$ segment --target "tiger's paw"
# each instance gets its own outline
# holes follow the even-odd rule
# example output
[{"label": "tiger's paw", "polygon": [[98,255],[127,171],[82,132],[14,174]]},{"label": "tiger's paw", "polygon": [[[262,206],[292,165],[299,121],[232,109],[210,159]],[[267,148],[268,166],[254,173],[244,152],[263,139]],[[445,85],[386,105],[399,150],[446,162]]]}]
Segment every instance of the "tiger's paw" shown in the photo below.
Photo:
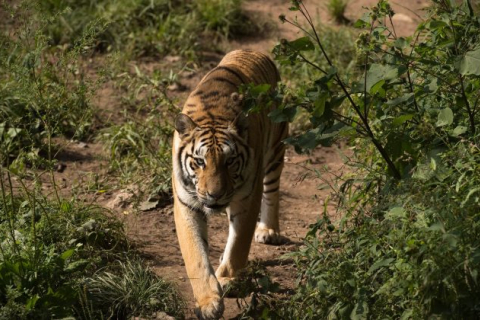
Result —
[{"label": "tiger's paw", "polygon": [[255,242],[259,243],[268,244],[278,245],[284,243],[286,238],[282,237],[279,233],[279,232],[273,229],[265,228],[257,228],[255,232]]},{"label": "tiger's paw", "polygon": [[223,299],[219,296],[215,296],[213,297],[206,297],[198,301],[197,300],[195,311],[196,316],[201,320],[220,319],[223,314],[224,310],[224,306]]}]

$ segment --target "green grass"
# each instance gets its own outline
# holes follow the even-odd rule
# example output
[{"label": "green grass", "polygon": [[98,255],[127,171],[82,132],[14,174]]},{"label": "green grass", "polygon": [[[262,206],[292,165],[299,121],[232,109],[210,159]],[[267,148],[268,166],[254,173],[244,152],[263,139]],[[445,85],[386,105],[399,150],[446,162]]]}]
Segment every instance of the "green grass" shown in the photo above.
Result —
[{"label": "green grass", "polygon": [[76,1],[39,0],[40,12],[59,16],[47,27],[47,34],[55,45],[62,44],[73,45],[79,40],[79,36],[91,27],[99,31],[94,46],[96,50],[103,52],[122,50],[124,55],[130,58],[146,56],[162,56],[166,54],[179,54],[186,57],[193,58],[205,41],[205,48],[211,49],[213,39],[257,32],[256,24],[249,20],[242,11],[241,0],[194,1],[182,0],[156,0]]},{"label": "green grass", "polygon": [[186,306],[182,299],[179,299],[177,290],[169,283],[163,280],[152,271],[146,268],[141,260],[137,261],[133,259],[125,262],[119,262],[112,271],[104,270],[98,272],[92,278],[87,280],[86,287],[91,300],[95,301],[95,305],[103,310],[103,314],[107,314],[115,318],[127,319],[132,315],[152,316],[156,312],[161,311],[180,319]]},{"label": "green grass", "polygon": [[55,136],[64,136],[70,139],[82,139],[87,137],[91,132],[93,112],[90,101],[96,81],[85,79],[78,60],[85,48],[92,43],[94,35],[90,33],[82,34],[82,41],[76,46],[68,50],[53,51],[43,31],[51,20],[30,20],[30,7],[26,6],[23,10],[12,11],[12,18],[18,26],[8,34],[0,34],[0,141],[3,147],[3,161],[16,159],[20,154],[30,162],[41,154],[47,152],[48,138]]},{"label": "green grass", "polygon": [[171,183],[171,149],[170,140],[173,133],[172,120],[178,111],[167,93],[167,87],[176,81],[174,76],[166,76],[158,70],[151,75],[144,74],[137,68],[135,74],[123,73],[121,82],[116,83],[117,89],[121,94],[121,107],[126,120],[122,123],[109,124],[99,131],[96,140],[103,144],[108,154],[110,171],[118,177],[120,185],[138,185],[141,198],[147,196],[152,199],[169,198]]}]

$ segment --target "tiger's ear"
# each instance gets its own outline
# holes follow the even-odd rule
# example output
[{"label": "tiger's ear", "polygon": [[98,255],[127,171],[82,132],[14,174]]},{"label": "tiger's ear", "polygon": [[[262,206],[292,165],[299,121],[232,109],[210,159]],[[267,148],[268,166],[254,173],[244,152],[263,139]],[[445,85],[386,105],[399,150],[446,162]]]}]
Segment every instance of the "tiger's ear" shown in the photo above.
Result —
[{"label": "tiger's ear", "polygon": [[235,106],[239,106],[243,101],[244,97],[243,95],[236,92],[233,92],[230,97],[231,100]]},{"label": "tiger's ear", "polygon": [[180,136],[182,139],[193,130],[197,127],[197,126],[193,120],[188,116],[182,113],[178,114],[175,120],[175,127],[176,131],[180,134]]},{"label": "tiger's ear", "polygon": [[240,112],[229,126],[231,130],[235,131],[239,136],[246,140],[248,136],[248,120],[244,113]]}]

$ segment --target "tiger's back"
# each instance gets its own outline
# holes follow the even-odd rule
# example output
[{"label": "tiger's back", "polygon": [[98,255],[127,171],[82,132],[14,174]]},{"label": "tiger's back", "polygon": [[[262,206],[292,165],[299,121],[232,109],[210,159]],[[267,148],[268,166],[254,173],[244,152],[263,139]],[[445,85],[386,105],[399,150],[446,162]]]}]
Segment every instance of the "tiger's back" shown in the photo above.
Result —
[{"label": "tiger's back", "polygon": [[[223,311],[222,286],[232,279],[246,264],[254,231],[256,242],[275,243],[279,241],[278,206],[280,175],[282,170],[285,147],[282,141],[288,134],[287,124],[273,124],[267,115],[271,110],[267,108],[246,117],[242,111],[242,96],[237,92],[242,84],[270,84],[272,91],[280,79],[274,63],[264,54],[245,50],[237,50],[226,55],[219,64],[206,75],[188,97],[181,114],[176,119],[173,149],[173,183],[175,219],[180,246],[197,304],[197,315],[201,318],[219,318]],[[220,265],[214,274],[208,258],[207,215],[227,210],[229,221],[229,234]],[[256,227],[259,212],[261,212],[260,221]]]},{"label": "tiger's back", "polygon": [[220,61],[219,65],[207,73],[190,95],[182,111],[200,124],[215,121],[219,122],[232,121],[241,111],[241,104],[232,105],[230,102],[231,94],[238,91],[239,87],[243,84],[269,84],[274,89],[280,78],[277,69],[269,57],[263,54],[258,52],[246,50],[237,50],[229,53]]}]

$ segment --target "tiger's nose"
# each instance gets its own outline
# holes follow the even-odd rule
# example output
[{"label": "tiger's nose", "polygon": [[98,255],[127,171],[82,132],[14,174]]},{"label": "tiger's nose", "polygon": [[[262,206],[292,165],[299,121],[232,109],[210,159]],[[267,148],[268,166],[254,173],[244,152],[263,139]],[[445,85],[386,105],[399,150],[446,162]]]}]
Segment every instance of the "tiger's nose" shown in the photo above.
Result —
[{"label": "tiger's nose", "polygon": [[217,191],[211,192],[207,191],[207,197],[213,199],[213,200],[217,200],[221,198],[224,194],[224,192],[223,190],[219,190]]}]

